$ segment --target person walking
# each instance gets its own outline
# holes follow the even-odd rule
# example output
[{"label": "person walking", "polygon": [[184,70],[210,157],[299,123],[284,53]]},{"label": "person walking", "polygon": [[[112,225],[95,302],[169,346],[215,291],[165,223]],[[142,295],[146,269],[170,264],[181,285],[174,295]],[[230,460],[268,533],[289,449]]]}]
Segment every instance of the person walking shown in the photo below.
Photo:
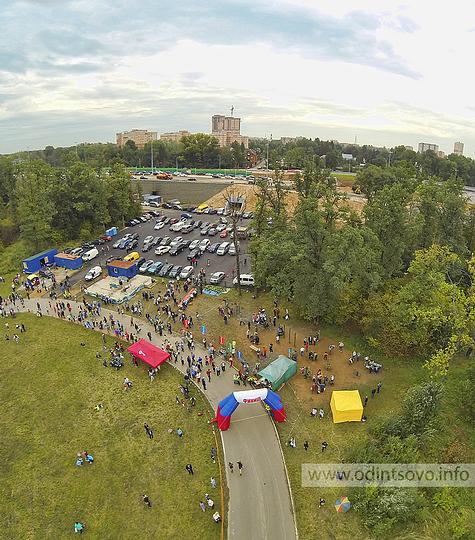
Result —
[{"label": "person walking", "polygon": [[243,466],[242,462],[240,461],[237,462],[237,463],[239,471],[240,476],[242,476]]},{"label": "person walking", "polygon": [[366,406],[368,402],[368,396],[366,395],[364,399],[364,402],[363,407],[367,407]]},{"label": "person walking", "polygon": [[149,436],[150,427],[149,427],[147,423],[144,423],[144,429],[147,436]]},{"label": "person walking", "polygon": [[185,468],[188,472],[188,474],[195,474],[193,470],[193,465],[191,463],[187,463],[185,467]]},{"label": "person walking", "polygon": [[211,477],[210,482],[212,488],[216,488],[217,486],[216,479],[213,477]]},{"label": "person walking", "polygon": [[228,463],[231,473],[233,473],[234,467],[233,463],[231,462]]},{"label": "person walking", "polygon": [[152,507],[150,499],[148,496],[149,495],[144,494],[142,497],[144,504],[150,508]]},{"label": "person walking", "polygon": [[206,511],[206,507],[203,501],[200,500],[199,503],[200,509],[204,512]]},{"label": "person walking", "polygon": [[377,394],[379,394],[382,386],[382,382],[378,382],[377,389]]},{"label": "person walking", "polygon": [[303,444],[303,446],[306,452],[308,450],[309,446],[309,444],[307,440],[305,440]]},{"label": "person walking", "polygon": [[321,452],[323,453],[326,449],[328,447],[328,443],[325,441],[323,441],[321,445]]},{"label": "person walking", "polygon": [[371,390],[372,398],[374,398],[376,391],[376,389],[373,389]]}]

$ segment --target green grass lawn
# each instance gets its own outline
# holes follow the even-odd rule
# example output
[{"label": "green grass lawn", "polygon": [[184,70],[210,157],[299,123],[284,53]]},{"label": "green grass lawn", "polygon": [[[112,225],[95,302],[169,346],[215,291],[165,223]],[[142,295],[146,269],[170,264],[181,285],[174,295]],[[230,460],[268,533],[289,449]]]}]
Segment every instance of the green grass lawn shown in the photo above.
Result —
[{"label": "green grass lawn", "polygon": [[[182,376],[170,366],[163,366],[158,377],[151,383],[144,369],[131,366],[127,358],[125,367],[118,372],[104,366],[94,355],[102,346],[100,334],[66,322],[23,314],[8,323],[24,322],[28,331],[20,336],[20,343],[3,341],[0,374],[2,382],[2,401],[0,459],[0,488],[1,538],[61,538],[71,536],[74,522],[78,520],[87,523],[87,537],[100,539],[135,538],[219,538],[220,526],[212,522],[211,511],[201,512],[198,503],[209,492],[222,516],[225,512],[220,507],[220,490],[210,488],[210,476],[219,477],[218,465],[212,463],[210,455],[215,440],[207,421],[212,413],[201,394],[194,390],[198,404],[189,412],[174,402]],[[75,467],[76,453],[86,449],[96,460],[92,466]],[[131,392],[123,392],[122,381],[126,375],[135,383]],[[144,421],[154,429],[155,437],[150,441],[143,430]],[[144,493],[149,494],[153,507],[147,509],[141,499]],[[168,431],[179,427],[184,431],[183,439]],[[184,467],[191,462],[196,474],[189,476]],[[104,408],[97,412],[94,408],[99,402]],[[5,332],[2,319],[2,340]]]}]

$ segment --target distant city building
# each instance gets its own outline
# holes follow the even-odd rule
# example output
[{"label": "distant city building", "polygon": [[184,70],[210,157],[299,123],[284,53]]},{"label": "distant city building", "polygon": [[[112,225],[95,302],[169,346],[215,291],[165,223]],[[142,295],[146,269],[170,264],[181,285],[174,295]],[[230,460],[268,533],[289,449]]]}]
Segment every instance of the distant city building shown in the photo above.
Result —
[{"label": "distant city building", "polygon": [[348,161],[352,161],[354,158],[353,154],[349,153],[342,153],[341,155],[344,160]]},{"label": "distant city building", "polygon": [[122,147],[129,141],[133,141],[138,149],[143,149],[146,144],[157,140],[157,132],[151,132],[146,130],[134,129],[133,130],[115,134],[118,147]]},{"label": "distant city building", "polygon": [[249,149],[247,151],[247,160],[250,167],[255,167],[259,161],[259,157],[258,153],[255,150]]},{"label": "distant city building", "polygon": [[435,152],[437,154],[439,147],[437,144],[425,143],[419,143],[418,146],[418,151],[419,153],[423,153],[430,150],[431,151]]},{"label": "distant city building", "polygon": [[247,149],[249,144],[249,138],[240,134],[240,127],[241,119],[233,116],[213,115],[212,120],[212,131],[211,135],[215,137],[221,147],[229,146],[236,142],[239,144],[243,144]]},{"label": "distant city building", "polygon": [[409,145],[405,145],[405,147],[404,145],[405,149],[413,151],[414,150],[413,146]]},{"label": "distant city building", "polygon": [[462,142],[455,142],[454,144],[454,148],[453,152],[454,154],[462,156],[464,151],[464,143]]},{"label": "distant city building", "polygon": [[160,140],[163,140],[169,142],[180,142],[183,137],[191,135],[190,131],[184,130],[179,130],[181,131],[164,133],[160,135]]},{"label": "distant city building", "polygon": [[446,155],[444,151],[438,150],[437,153],[438,157],[441,158],[445,158]]},{"label": "distant city building", "polygon": [[280,142],[284,145],[291,143],[296,141],[298,139],[295,137],[281,137],[280,140]]}]

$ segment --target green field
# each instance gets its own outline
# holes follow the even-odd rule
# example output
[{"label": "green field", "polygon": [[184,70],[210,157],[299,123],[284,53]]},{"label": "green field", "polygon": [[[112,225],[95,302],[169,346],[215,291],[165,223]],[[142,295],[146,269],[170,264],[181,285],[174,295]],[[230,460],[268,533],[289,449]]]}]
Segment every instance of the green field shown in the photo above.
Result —
[{"label": "green field", "polygon": [[187,182],[181,181],[177,182],[162,180],[141,180],[140,183],[142,187],[143,193],[155,193],[161,195],[163,200],[166,201],[175,198],[179,199],[184,205],[197,205],[207,200],[227,187],[230,184],[216,183],[207,183]]},{"label": "green field", "polygon": [[[170,366],[163,366],[157,378],[151,383],[144,368],[132,368],[128,359],[121,371],[103,367],[101,360],[95,357],[96,351],[102,351],[100,334],[69,323],[48,318],[38,318],[25,314],[9,320],[11,335],[15,323],[24,322],[28,332],[20,334],[20,342],[4,341],[0,376],[2,380],[2,401],[0,459],[0,512],[2,516],[0,537],[12,539],[66,538],[73,535],[73,525],[76,520],[86,522],[86,537],[101,539],[134,538],[219,538],[221,526],[214,524],[210,510],[202,513],[197,503],[209,492],[221,514],[218,466],[210,462],[211,447],[215,445],[213,434],[207,422],[212,412],[199,393],[195,391],[197,403],[189,412],[174,402],[182,376]],[[93,465],[75,466],[76,453],[85,449],[96,459]],[[123,392],[122,381],[126,375],[135,383],[131,392]],[[144,434],[144,421],[155,430],[153,441]],[[141,499],[144,492],[151,498],[152,508],[146,508]],[[179,427],[184,431],[183,439],[168,431]],[[210,476],[218,478],[218,489],[210,489]],[[184,468],[187,463],[193,463],[195,474],[190,476]],[[102,403],[104,408],[96,412],[95,405]]]}]

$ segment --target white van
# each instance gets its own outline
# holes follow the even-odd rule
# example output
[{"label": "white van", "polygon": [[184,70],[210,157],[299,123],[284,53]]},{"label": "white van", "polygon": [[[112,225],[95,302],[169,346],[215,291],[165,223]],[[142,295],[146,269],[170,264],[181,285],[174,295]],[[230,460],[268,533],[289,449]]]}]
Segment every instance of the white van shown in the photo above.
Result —
[{"label": "white van", "polygon": [[[241,286],[254,286],[254,279],[253,275],[249,274],[241,274],[240,277],[240,282]],[[237,277],[235,277],[233,281],[233,285],[237,285]]]},{"label": "white van", "polygon": [[97,248],[93,248],[83,254],[82,257],[83,261],[89,261],[93,259],[98,256],[98,252]]},{"label": "white van", "polygon": [[86,273],[85,278],[86,281],[90,281],[98,277],[102,274],[102,270],[101,266],[96,266],[92,268]]},{"label": "white van", "polygon": [[217,251],[217,255],[225,255],[229,250],[230,243],[228,242],[225,242],[221,243]]},{"label": "white van", "polygon": [[185,227],[186,223],[182,221],[180,221],[176,223],[172,225],[171,225],[169,229],[170,231],[179,232]]}]

